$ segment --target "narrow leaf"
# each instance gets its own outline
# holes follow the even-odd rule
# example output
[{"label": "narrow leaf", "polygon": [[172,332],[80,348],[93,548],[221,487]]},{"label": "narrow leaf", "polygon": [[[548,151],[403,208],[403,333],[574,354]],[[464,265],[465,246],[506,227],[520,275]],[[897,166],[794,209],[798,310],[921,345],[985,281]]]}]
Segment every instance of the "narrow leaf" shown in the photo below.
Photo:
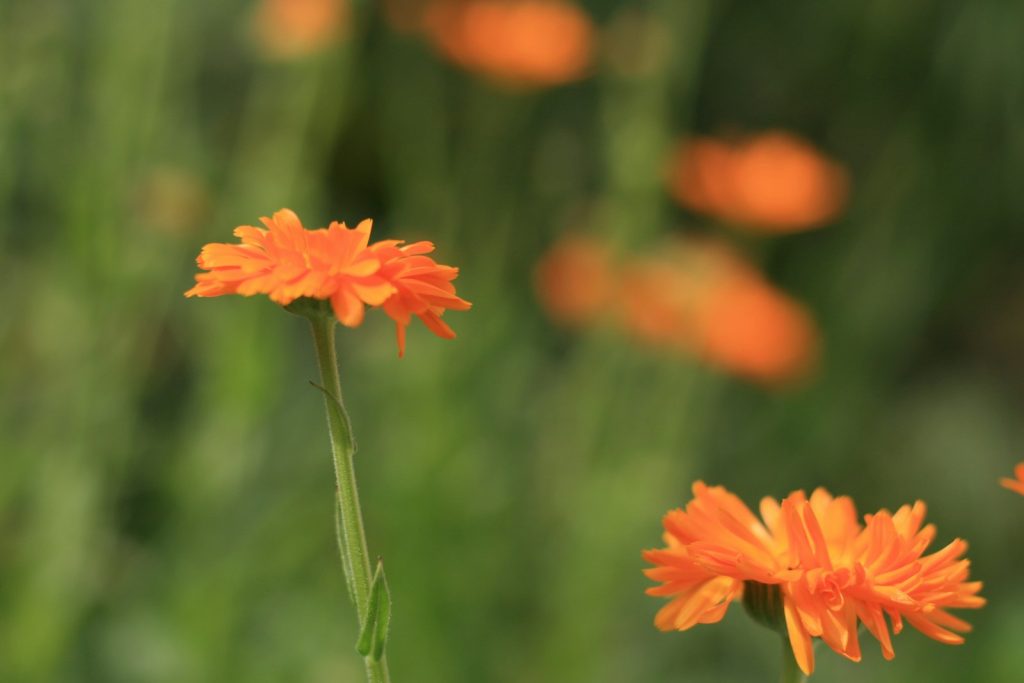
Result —
[{"label": "narrow leaf", "polygon": [[357,651],[364,656],[369,656],[378,661],[383,655],[390,621],[391,599],[384,572],[382,560],[379,559],[376,568],[371,585],[366,614],[364,616],[361,632],[356,647]]},{"label": "narrow leaf", "polygon": [[380,660],[383,656],[389,630],[391,611],[391,598],[389,588],[384,574],[382,561],[378,559],[378,570],[380,578],[380,586],[379,591],[380,595],[371,655],[374,660]]},{"label": "narrow leaf", "polygon": [[335,509],[335,531],[337,544],[345,578],[346,589],[350,600],[353,605],[357,605],[356,604],[352,573],[352,569],[345,549],[344,532],[342,524],[340,500],[336,496]]}]

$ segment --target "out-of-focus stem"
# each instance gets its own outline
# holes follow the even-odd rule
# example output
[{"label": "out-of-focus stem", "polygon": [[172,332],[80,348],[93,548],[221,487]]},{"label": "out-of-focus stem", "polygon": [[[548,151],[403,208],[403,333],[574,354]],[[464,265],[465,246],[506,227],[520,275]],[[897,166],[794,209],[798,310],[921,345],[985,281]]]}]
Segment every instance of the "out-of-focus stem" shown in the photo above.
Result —
[{"label": "out-of-focus stem", "polygon": [[[336,480],[340,520],[339,540],[343,566],[349,573],[348,579],[356,608],[358,622],[361,630],[367,617],[372,576],[356,482],[353,458],[355,450],[350,421],[343,407],[334,334],[335,319],[327,316],[310,316],[309,320],[314,341],[323,389],[329,394],[325,399]],[[368,655],[364,660],[368,683],[390,683],[386,655],[377,660]],[[337,402],[337,406],[330,405],[332,400]]]},{"label": "out-of-focus stem", "polygon": [[782,673],[780,679],[781,683],[803,683],[808,679],[800,669],[795,658],[789,641],[786,635],[783,635],[781,639],[782,643]]}]

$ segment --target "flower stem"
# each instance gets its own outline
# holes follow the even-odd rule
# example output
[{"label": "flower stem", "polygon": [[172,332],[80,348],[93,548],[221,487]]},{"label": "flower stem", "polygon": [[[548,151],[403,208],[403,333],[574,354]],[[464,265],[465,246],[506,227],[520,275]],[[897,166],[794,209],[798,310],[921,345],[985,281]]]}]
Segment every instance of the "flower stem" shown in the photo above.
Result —
[{"label": "flower stem", "polygon": [[803,683],[808,679],[800,669],[794,656],[788,637],[784,633],[782,637],[782,673],[780,679],[781,683]]},{"label": "flower stem", "polygon": [[[356,609],[360,631],[367,617],[372,576],[356,482],[353,458],[355,450],[350,421],[343,407],[334,334],[335,319],[327,316],[309,316],[317,357],[325,399],[336,480],[340,519],[339,548]],[[378,660],[368,655],[364,660],[368,683],[391,683],[385,655]],[[337,405],[332,407],[331,401],[336,401]]]}]

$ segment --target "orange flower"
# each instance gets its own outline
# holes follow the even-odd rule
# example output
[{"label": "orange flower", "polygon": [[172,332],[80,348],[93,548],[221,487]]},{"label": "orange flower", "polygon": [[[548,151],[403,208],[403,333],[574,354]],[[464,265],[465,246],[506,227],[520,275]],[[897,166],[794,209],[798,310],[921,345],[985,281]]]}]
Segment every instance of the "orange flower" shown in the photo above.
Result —
[{"label": "orange flower", "polygon": [[967,544],[958,539],[933,554],[923,555],[935,534],[934,526],[921,526],[925,511],[923,502],[867,516],[862,527],[850,498],[835,498],[819,487],[808,499],[801,490],[793,493],[780,503],[766,496],[760,503],[760,521],[738,498],[721,487],[708,487],[698,480],[693,487],[694,498],[684,510],[671,510],[664,519],[666,548],[644,551],[644,559],[654,565],[644,573],[661,585],[648,589],[647,594],[672,598],[654,619],[660,630],[685,630],[699,623],[715,623],[723,617],[730,603],[740,597],[758,618],[786,632],[800,670],[809,675],[814,671],[813,637],[820,638],[835,651],[856,662],[861,656],[857,628],[859,620],[879,641],[886,659],[894,657],[886,614],[895,634],[900,632],[904,619],[927,636],[948,644],[961,643],[969,625],[948,613],[949,608],[981,608],[980,582],[967,582],[969,561],[961,559]]},{"label": "orange flower", "polygon": [[461,67],[510,83],[542,86],[555,85],[579,79],[585,75],[591,59],[593,28],[589,17],[574,4],[560,0],[438,0],[427,10],[424,25],[429,37],[439,51]]},{"label": "orange flower", "polygon": [[403,246],[401,241],[390,240],[375,244],[369,249],[380,261],[380,274],[395,290],[382,304],[383,310],[396,322],[399,356],[404,355],[405,343],[405,329],[411,321],[412,314],[418,316],[428,328],[438,336],[448,339],[455,338],[455,333],[440,318],[445,309],[468,310],[472,304],[456,296],[454,286],[450,283],[458,276],[458,269],[450,266],[439,265],[426,255],[434,250],[432,242],[422,241]]},{"label": "orange flower", "polygon": [[760,273],[727,246],[709,241],[690,241],[662,251],[658,256],[640,261],[625,270],[621,298],[624,325],[639,338],[651,344],[701,356],[710,362],[746,377],[764,382],[780,382],[803,376],[812,365],[817,353],[817,334],[812,318],[804,308],[767,282]]},{"label": "orange flower", "polygon": [[1007,478],[1005,477],[1000,479],[1000,484],[1004,487],[1020,494],[1024,495],[1024,461],[1016,465],[1014,469],[1015,478]]},{"label": "orange flower", "polygon": [[615,275],[612,270],[610,250],[598,240],[576,235],[564,238],[553,246],[543,257],[536,267],[534,277],[535,287],[542,305],[553,319],[568,325],[583,325],[591,322],[607,309],[613,294],[615,283]]},{"label": "orange flower", "polygon": [[709,138],[701,138],[680,144],[675,153],[670,175],[670,192],[681,204],[697,211],[712,214],[724,220],[755,230],[782,233],[811,229],[833,220],[845,203],[848,191],[848,181],[845,171],[799,138],[784,132],[770,132],[733,144]]},{"label": "orange flower", "polygon": [[339,38],[348,27],[350,11],[349,0],[261,0],[255,14],[252,29],[260,45],[270,56],[281,59],[299,58],[320,51]]},{"label": "orange flower", "polygon": [[455,333],[439,319],[445,308],[467,310],[470,304],[456,296],[452,281],[457,275],[458,269],[438,264],[425,254],[433,250],[431,242],[419,242],[403,247],[400,241],[388,240],[369,246],[372,222],[366,219],[353,229],[333,221],[327,229],[306,230],[294,212],[284,208],[269,218],[261,218],[266,229],[242,225],[233,231],[242,244],[211,243],[204,246],[196,261],[203,271],[195,276],[196,284],[185,296],[213,297],[228,294],[266,294],[274,302],[284,306],[304,297],[329,301],[336,317],[344,326],[355,327],[362,323],[365,305],[380,306],[398,322],[399,354],[404,354],[405,329],[414,313],[438,336],[451,339]]}]

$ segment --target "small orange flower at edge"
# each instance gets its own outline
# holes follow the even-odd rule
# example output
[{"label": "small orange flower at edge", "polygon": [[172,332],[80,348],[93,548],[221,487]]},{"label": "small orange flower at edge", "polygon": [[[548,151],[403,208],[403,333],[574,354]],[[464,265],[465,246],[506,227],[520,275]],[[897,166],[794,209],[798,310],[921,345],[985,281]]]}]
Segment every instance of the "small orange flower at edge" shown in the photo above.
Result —
[{"label": "small orange flower at edge", "polygon": [[[946,611],[952,608],[980,608],[986,601],[977,595],[983,584],[968,581],[969,561],[963,557],[968,545],[959,538],[932,554],[923,554],[935,536],[935,526],[923,524],[925,505],[921,502],[901,507],[895,514],[883,510],[859,523],[853,503],[848,497],[834,497],[819,487],[809,498],[799,490],[780,502],[766,496],[761,502],[759,520],[741,500],[721,487],[709,487],[698,481],[693,486],[694,499],[684,509],[671,510],[663,519],[665,548],[644,551],[644,559],[654,565],[644,573],[661,584],[646,593],[671,599],[658,613],[654,623],[660,630],[686,630],[699,623],[714,623],[722,619],[731,601],[742,598],[749,611],[787,634],[797,663],[807,676],[814,670],[813,638],[820,638],[835,651],[856,662],[861,658],[858,621],[880,642],[884,658],[894,658],[891,635],[900,633],[905,621],[929,637],[947,644],[960,644],[970,625]],[[766,603],[774,613],[763,614]]]},{"label": "small orange flower at edge", "polygon": [[1014,474],[1015,478],[1009,478],[1005,477],[1000,479],[1000,483],[1003,487],[1016,492],[1024,496],[1024,461],[1016,465],[1014,469]]},{"label": "small orange flower at edge", "polygon": [[372,221],[364,220],[355,228],[348,228],[344,223],[332,222],[327,229],[306,230],[294,212],[284,208],[269,218],[261,218],[266,229],[241,225],[233,233],[242,240],[240,244],[211,243],[204,246],[197,260],[202,272],[195,275],[196,285],[186,292],[186,296],[210,297],[228,294],[252,295],[264,294],[283,307],[302,297],[329,301],[338,321],[351,328],[362,323],[365,306],[380,307],[396,322],[399,354],[404,355],[405,329],[416,314],[433,333],[444,338],[454,338],[454,332],[440,318],[445,309],[468,310],[472,304],[456,296],[453,281],[457,276],[458,268],[438,264],[426,255],[435,249],[432,243],[423,241],[403,246],[401,241],[389,240],[369,245]]}]

